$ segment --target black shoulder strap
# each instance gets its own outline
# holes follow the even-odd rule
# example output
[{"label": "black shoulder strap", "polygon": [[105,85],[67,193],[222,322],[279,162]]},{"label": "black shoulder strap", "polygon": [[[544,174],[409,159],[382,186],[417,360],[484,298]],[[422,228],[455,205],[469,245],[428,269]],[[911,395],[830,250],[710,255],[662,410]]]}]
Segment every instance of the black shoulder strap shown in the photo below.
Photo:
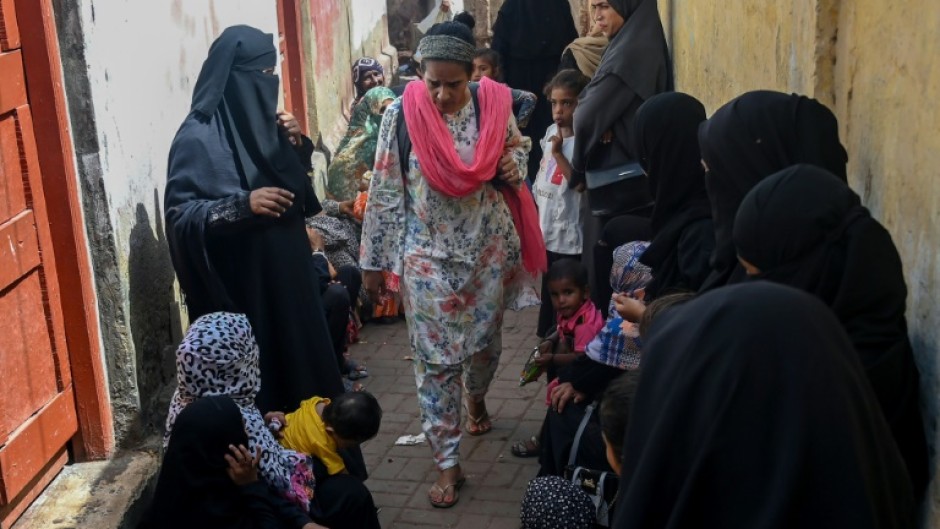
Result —
[{"label": "black shoulder strap", "polygon": [[[396,131],[396,135],[398,143],[399,159],[401,169],[401,173],[404,178],[407,174],[409,159],[412,148],[412,143],[408,133],[405,119],[404,104],[404,98],[402,98],[397,118]],[[476,123],[478,130],[480,123],[480,109],[478,95],[479,83],[470,82],[469,86],[472,102],[474,106]]]}]

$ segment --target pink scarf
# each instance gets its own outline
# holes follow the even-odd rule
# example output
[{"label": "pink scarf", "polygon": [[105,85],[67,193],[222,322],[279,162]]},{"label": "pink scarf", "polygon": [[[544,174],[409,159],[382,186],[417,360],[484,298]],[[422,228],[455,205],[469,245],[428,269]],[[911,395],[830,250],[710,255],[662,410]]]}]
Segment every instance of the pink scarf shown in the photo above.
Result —
[{"label": "pink scarf", "polygon": [[[452,137],[442,116],[435,106],[423,82],[413,81],[407,85],[403,98],[406,127],[423,174],[432,189],[449,197],[460,198],[475,192],[485,183],[495,179],[499,161],[505,149],[505,132],[511,110],[511,96],[509,88],[483,77],[478,90],[480,131],[472,165],[466,166],[460,158],[454,146]],[[497,185],[509,208],[520,239],[524,268],[535,276],[547,269],[547,258],[534,200],[525,186]]]}]

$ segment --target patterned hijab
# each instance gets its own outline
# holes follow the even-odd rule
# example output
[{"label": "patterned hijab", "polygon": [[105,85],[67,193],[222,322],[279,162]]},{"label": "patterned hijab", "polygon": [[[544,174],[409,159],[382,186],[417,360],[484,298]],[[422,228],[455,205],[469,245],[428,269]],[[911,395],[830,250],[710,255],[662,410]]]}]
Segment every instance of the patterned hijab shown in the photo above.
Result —
[{"label": "patterned hijab", "polygon": [[328,191],[332,198],[339,201],[353,200],[358,192],[358,180],[366,172],[373,168],[379,130],[384,112],[383,103],[395,99],[394,91],[386,87],[376,87],[369,90],[355,107],[345,135],[337,148],[335,157],[329,167],[327,185]]},{"label": "patterned hijab", "polygon": [[259,349],[247,317],[243,314],[217,312],[202,316],[192,324],[177,351],[176,360],[178,385],[170,404],[164,439],[164,448],[169,444],[176,419],[186,406],[203,397],[228,396],[239,407],[247,434],[250,452],[261,449],[260,473],[267,483],[306,509],[313,496],[313,481],[312,464],[307,456],[281,447],[267,428],[254,400],[260,388]]},{"label": "patterned hijab", "polygon": [[356,96],[357,100],[363,97],[365,91],[361,85],[361,83],[367,73],[372,72],[378,72],[384,76],[385,72],[383,67],[376,59],[369,57],[362,57],[355,62],[352,67],[352,80],[356,88]]},{"label": "patterned hijab", "polygon": [[593,529],[596,516],[593,501],[583,490],[570,481],[558,476],[551,475],[533,478],[529,483],[522,503],[520,515],[522,529]]},{"label": "patterned hijab", "polygon": [[[596,362],[624,370],[640,368],[640,348],[639,335],[636,325],[623,319],[617,312],[611,300],[608,312],[608,318],[596,337],[589,343],[585,351],[586,355]],[[629,293],[646,287],[652,278],[651,269],[640,262],[640,258],[650,243],[643,241],[634,241],[618,247],[614,252],[614,265],[611,270],[610,283],[614,292]]]}]

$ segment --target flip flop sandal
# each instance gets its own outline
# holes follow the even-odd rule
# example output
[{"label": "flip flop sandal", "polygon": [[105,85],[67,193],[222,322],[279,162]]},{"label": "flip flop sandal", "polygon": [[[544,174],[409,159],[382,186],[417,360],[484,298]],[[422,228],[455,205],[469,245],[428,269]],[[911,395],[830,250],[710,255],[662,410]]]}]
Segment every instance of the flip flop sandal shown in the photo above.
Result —
[{"label": "flip flop sandal", "polygon": [[534,435],[527,440],[518,441],[511,446],[511,454],[516,457],[523,458],[527,458],[538,457],[540,454],[541,447],[538,440]]},{"label": "flip flop sandal", "polygon": [[[484,412],[480,417],[473,417],[467,409],[467,416],[468,418],[465,429],[467,434],[473,436],[480,436],[492,431],[492,422],[488,412]],[[488,425],[484,424],[487,422],[491,423]]]},{"label": "flip flop sandal", "polygon": [[[432,485],[428,495],[428,499],[432,506],[436,508],[451,508],[459,501],[459,491],[465,483],[466,479],[465,477],[460,477],[457,481],[442,488],[436,482]],[[431,492],[439,491],[441,500],[436,502],[432,497]],[[447,489],[452,489],[453,493],[451,501],[448,502],[443,499],[447,497]]]}]

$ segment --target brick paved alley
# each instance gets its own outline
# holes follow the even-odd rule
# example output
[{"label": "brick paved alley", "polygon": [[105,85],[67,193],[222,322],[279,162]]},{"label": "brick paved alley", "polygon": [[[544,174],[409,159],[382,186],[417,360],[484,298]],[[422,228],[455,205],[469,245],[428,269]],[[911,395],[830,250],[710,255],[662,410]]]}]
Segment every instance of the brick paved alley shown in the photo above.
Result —
[{"label": "brick paved alley", "polygon": [[534,343],[537,308],[520,312],[507,312],[503,338],[503,353],[498,372],[487,401],[494,427],[490,433],[479,437],[464,436],[461,446],[461,462],[468,479],[460,494],[460,502],[451,509],[436,509],[429,504],[426,494],[436,475],[427,444],[407,447],[393,445],[400,435],[420,433],[414,381],[407,330],[403,322],[392,325],[368,325],[362,330],[361,341],[350,349],[353,357],[367,365],[370,376],[361,382],[379,399],[384,410],[383,423],[379,435],[362,447],[370,472],[369,486],[381,511],[380,516],[383,529],[423,528],[504,529],[519,528],[519,507],[526,484],[537,473],[537,460],[515,458],[509,453],[513,440],[536,434],[545,414],[544,383],[540,382],[520,388],[517,383],[520,371]]}]

